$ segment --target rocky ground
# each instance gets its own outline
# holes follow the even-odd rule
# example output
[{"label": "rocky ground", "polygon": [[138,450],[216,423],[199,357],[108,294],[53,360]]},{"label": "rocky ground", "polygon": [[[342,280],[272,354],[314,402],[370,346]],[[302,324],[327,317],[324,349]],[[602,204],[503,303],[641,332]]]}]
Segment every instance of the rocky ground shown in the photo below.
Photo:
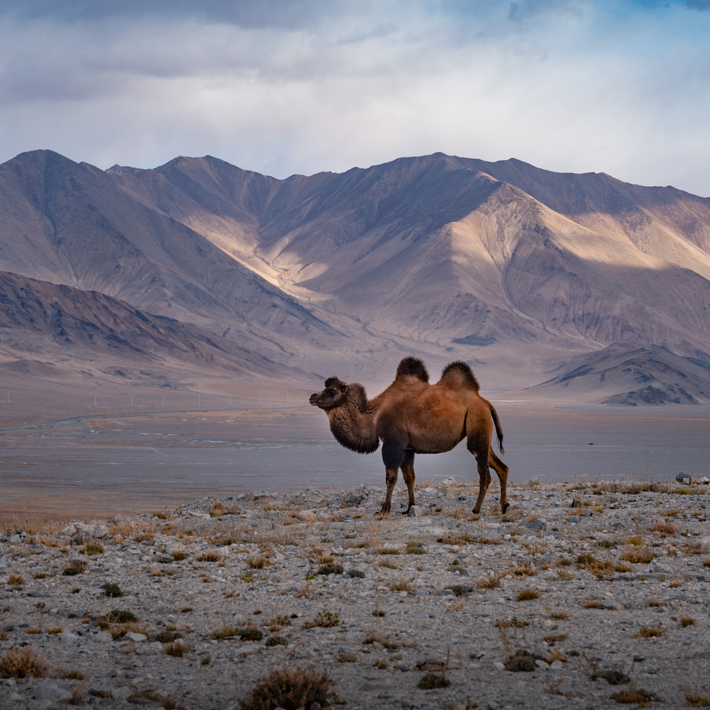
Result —
[{"label": "rocky ground", "polygon": [[[352,708],[602,708],[622,702],[660,707],[710,704],[710,547],[707,485],[620,483],[514,486],[510,493],[512,507],[504,518],[497,510],[496,490],[490,490],[481,516],[471,515],[476,490],[450,479],[437,486],[418,487],[416,516],[377,515],[384,491],[370,486],[343,491],[307,489],[289,496],[256,492],[222,500],[205,499],[179,509],[42,530],[6,531],[0,541],[0,708],[100,707],[237,708],[250,697],[258,682],[274,670],[287,670],[295,680],[311,669],[328,674],[334,692],[311,707],[329,704]],[[395,509],[407,500],[401,490]]]}]

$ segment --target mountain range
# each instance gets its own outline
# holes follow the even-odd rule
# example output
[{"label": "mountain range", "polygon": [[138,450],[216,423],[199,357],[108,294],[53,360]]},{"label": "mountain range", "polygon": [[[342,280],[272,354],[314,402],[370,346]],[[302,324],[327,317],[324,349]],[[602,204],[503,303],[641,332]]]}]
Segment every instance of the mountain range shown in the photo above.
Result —
[{"label": "mountain range", "polygon": [[[99,293],[121,308],[155,318],[154,328],[166,328],[167,318],[177,340],[190,336],[195,344],[211,340],[200,363],[235,367],[299,379],[333,374],[369,382],[386,382],[402,355],[417,354],[435,368],[457,358],[471,361],[484,384],[515,389],[545,380],[578,357],[594,358],[609,346],[631,340],[635,347],[664,348],[684,367],[693,361],[710,362],[710,200],[672,188],[629,185],[604,174],[559,174],[515,160],[488,162],[439,154],[398,160],[371,168],[278,179],[241,169],[214,157],[178,158],[150,171],[118,165],[104,171],[48,151],[32,151],[0,165],[0,269],[8,289],[22,291],[21,276],[35,294],[56,294],[51,285],[89,294],[85,322],[96,320]],[[1,322],[2,344],[16,331],[31,332],[31,325]]]}]

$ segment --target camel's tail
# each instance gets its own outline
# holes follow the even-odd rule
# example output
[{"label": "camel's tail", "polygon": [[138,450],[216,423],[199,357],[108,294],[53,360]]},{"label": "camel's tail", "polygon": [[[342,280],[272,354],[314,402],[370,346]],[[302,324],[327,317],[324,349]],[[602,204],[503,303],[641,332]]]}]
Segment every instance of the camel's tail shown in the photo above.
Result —
[{"label": "camel's tail", "polygon": [[504,455],[505,451],[503,445],[503,434],[499,419],[496,411],[494,407],[489,403],[491,413],[494,423],[499,444],[499,449],[501,454]]}]

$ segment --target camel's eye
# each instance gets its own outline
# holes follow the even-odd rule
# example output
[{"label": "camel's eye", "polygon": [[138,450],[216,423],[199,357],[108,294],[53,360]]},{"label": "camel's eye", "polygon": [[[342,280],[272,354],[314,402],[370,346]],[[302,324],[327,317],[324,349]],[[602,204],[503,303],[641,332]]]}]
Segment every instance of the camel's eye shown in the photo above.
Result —
[{"label": "camel's eye", "polygon": [[331,395],[335,395],[336,393],[336,392],[333,388],[327,390],[327,394]]}]

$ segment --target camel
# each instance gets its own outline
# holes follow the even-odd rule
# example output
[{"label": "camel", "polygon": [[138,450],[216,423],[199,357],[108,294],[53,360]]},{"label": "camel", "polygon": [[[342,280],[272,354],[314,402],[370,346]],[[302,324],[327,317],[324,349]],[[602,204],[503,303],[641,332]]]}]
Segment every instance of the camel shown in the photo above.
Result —
[{"label": "camel", "polygon": [[503,514],[509,506],[507,495],[507,467],[494,452],[492,442],[494,427],[498,438],[500,453],[504,454],[502,429],[494,406],[480,396],[478,383],[469,365],[463,361],[452,362],[443,369],[439,383],[429,385],[429,375],[423,361],[413,357],[406,357],[399,364],[394,382],[374,399],[368,400],[363,385],[356,383],[346,383],[335,377],[327,378],[323,392],[311,394],[310,404],[324,410],[328,417],[332,434],[342,446],[358,453],[367,454],[375,452],[382,441],[382,457],[386,472],[387,493],[381,512],[390,513],[392,496],[400,468],[408,490],[408,507],[404,515],[415,505],[414,486],[414,454],[430,454],[448,452],[466,437],[468,449],[476,459],[480,485],[473,513],[479,513],[491,480],[489,466],[498,474],[501,490],[500,505]]}]

